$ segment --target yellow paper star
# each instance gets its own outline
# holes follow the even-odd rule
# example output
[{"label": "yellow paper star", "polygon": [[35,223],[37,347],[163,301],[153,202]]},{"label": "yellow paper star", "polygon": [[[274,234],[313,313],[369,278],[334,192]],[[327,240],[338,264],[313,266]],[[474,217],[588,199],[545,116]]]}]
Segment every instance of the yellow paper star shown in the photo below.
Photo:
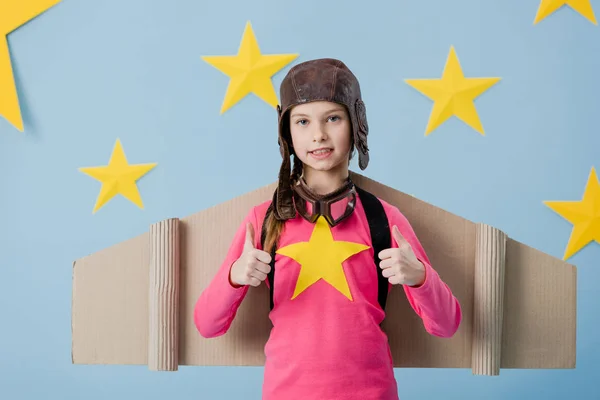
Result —
[{"label": "yellow paper star", "polygon": [[483,135],[485,134],[474,104],[474,99],[480,95],[500,80],[500,78],[465,78],[454,47],[451,46],[442,77],[438,79],[407,79],[405,82],[435,102],[426,128],[425,137],[453,115]]},{"label": "yellow paper star", "polygon": [[297,297],[301,293],[320,279],[323,279],[352,301],[352,296],[343,269],[342,262],[351,256],[369,248],[369,246],[363,244],[343,241],[334,241],[330,228],[324,218],[320,217],[317,221],[309,241],[292,244],[279,249],[277,253],[291,258],[297,261],[301,266],[300,272],[292,299]]},{"label": "yellow paper star", "polygon": [[93,212],[94,213],[116,195],[120,194],[138,206],[143,209],[143,203],[136,184],[136,181],[156,166],[156,163],[138,164],[128,164],[126,157],[119,139],[117,139],[112,152],[108,166],[78,168],[80,171],[88,175],[101,182],[102,186],[95,205]]},{"label": "yellow paper star", "polygon": [[274,108],[278,105],[278,99],[271,80],[272,76],[292,61],[297,58],[299,54],[262,55],[250,23],[247,22],[237,55],[231,56],[203,56],[202,59],[231,78],[228,86],[221,110],[221,115],[247,95],[253,93]]},{"label": "yellow paper star", "polygon": [[582,199],[579,201],[545,201],[544,203],[553,210],[571,223],[573,227],[563,259],[565,260],[573,255],[588,244],[593,241],[600,243],[600,185],[594,168],[592,168],[590,173]]},{"label": "yellow paper star", "polygon": [[549,16],[563,6],[569,6],[597,26],[597,23],[590,0],[541,0],[534,22],[534,25]]},{"label": "yellow paper star", "polygon": [[17,91],[11,61],[7,38],[8,34],[53,6],[60,2],[60,0],[2,0],[0,3],[0,114],[10,123],[22,132],[24,129]]}]

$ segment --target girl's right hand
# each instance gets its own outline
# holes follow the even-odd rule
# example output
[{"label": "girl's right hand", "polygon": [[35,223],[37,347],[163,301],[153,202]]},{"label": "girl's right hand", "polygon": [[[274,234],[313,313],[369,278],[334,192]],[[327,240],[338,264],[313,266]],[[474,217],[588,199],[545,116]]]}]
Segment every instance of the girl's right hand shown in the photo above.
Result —
[{"label": "girl's right hand", "polygon": [[254,229],[252,223],[247,223],[246,228],[246,237],[242,253],[239,259],[235,261],[230,270],[230,281],[234,286],[238,286],[250,285],[256,287],[260,285],[266,278],[271,268],[269,264],[271,261],[271,254],[254,247]]}]

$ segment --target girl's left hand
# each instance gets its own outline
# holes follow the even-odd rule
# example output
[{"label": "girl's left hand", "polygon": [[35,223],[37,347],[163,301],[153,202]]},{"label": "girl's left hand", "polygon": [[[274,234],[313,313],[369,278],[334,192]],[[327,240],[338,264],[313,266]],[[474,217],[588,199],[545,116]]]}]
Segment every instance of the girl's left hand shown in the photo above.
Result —
[{"label": "girl's left hand", "polygon": [[383,276],[386,277],[391,284],[399,284],[411,286],[419,286],[423,284],[425,280],[426,273],[424,265],[416,258],[411,246],[399,231],[398,227],[394,225],[392,231],[394,240],[395,240],[399,248],[391,248],[383,250],[379,253],[379,257],[382,261],[380,263],[380,267],[383,271]]}]

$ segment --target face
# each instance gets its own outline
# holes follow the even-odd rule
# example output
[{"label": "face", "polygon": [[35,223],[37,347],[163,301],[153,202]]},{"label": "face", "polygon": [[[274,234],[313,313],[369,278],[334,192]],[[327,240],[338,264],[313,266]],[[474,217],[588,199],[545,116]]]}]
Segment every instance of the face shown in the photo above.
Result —
[{"label": "face", "polygon": [[290,113],[290,128],[292,143],[297,157],[303,162],[305,174],[317,171],[347,171],[349,157],[351,150],[351,122],[344,106],[333,102],[318,101],[295,106]]}]

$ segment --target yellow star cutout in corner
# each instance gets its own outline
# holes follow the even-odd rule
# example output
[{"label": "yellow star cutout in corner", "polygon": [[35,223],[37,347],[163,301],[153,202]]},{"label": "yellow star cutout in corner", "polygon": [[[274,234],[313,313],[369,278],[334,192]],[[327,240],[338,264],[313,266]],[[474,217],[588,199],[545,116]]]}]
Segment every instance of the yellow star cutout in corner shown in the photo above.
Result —
[{"label": "yellow star cutout in corner", "polygon": [[116,195],[120,194],[138,206],[143,209],[143,205],[141,197],[135,182],[156,166],[156,163],[138,164],[128,164],[126,157],[119,139],[117,139],[112,152],[108,166],[90,167],[78,168],[82,172],[101,182],[102,186],[92,213],[94,213]]},{"label": "yellow star cutout in corner", "polygon": [[545,204],[572,224],[573,228],[563,258],[565,260],[573,255],[584,247],[589,243],[593,241],[600,243],[600,183],[593,167],[590,173],[582,199],[579,201],[544,201]]},{"label": "yellow star cutout in corner", "polygon": [[231,78],[227,90],[221,109],[221,115],[247,95],[253,93],[261,99],[276,109],[278,98],[271,80],[272,76],[299,56],[296,54],[262,55],[251,25],[249,20],[246,25],[237,55],[227,56],[203,56],[202,59]]},{"label": "yellow star cutout in corner", "polygon": [[60,2],[60,0],[2,0],[0,3],[0,115],[20,131],[24,130],[18,95],[11,62],[7,35],[19,27]]},{"label": "yellow star cutout in corner", "polygon": [[323,217],[318,218],[309,241],[296,243],[278,249],[276,253],[292,258],[300,264],[301,268],[292,299],[296,298],[302,292],[322,278],[352,301],[352,297],[344,271],[342,263],[351,256],[369,248],[369,246],[363,244],[343,241],[334,241],[329,225]]},{"label": "yellow star cutout in corner", "polygon": [[501,78],[465,78],[460,63],[453,46],[451,46],[446,62],[442,77],[438,79],[406,79],[405,82],[435,102],[426,128],[425,137],[453,115],[481,134],[485,135],[473,101],[489,88],[498,82]]},{"label": "yellow star cutout in corner", "polygon": [[598,25],[596,19],[590,0],[541,0],[534,22],[534,25],[538,23],[563,6],[568,6],[583,16],[595,25]]}]

